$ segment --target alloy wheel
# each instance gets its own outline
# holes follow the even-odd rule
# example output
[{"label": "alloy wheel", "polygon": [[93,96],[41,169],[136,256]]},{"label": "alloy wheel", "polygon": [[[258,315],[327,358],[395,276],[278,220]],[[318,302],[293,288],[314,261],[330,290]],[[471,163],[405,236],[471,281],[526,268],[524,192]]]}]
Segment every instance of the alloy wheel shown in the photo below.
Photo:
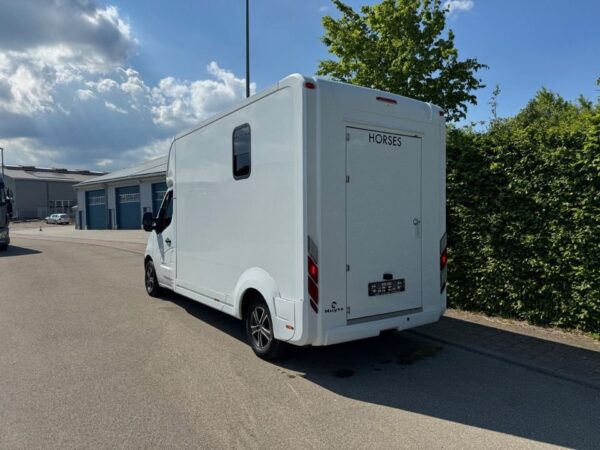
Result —
[{"label": "alloy wheel", "polygon": [[269,316],[265,306],[260,305],[255,307],[252,311],[250,319],[250,331],[253,342],[256,348],[262,350],[268,347],[273,338],[272,328]]}]

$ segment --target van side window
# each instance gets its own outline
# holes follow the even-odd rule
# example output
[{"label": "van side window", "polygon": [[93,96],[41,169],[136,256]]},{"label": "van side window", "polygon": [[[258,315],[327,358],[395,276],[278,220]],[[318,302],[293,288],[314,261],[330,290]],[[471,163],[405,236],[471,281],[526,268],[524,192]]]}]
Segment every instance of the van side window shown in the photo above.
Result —
[{"label": "van side window", "polygon": [[172,218],[172,210],[173,212],[172,199],[173,191],[168,191],[165,195],[159,211],[158,217],[158,221],[160,225],[161,230],[163,230],[169,226],[171,222]]},{"label": "van side window", "polygon": [[232,141],[233,165],[233,175],[236,180],[250,177],[251,167],[251,130],[249,124],[245,124],[235,128],[233,132]]}]

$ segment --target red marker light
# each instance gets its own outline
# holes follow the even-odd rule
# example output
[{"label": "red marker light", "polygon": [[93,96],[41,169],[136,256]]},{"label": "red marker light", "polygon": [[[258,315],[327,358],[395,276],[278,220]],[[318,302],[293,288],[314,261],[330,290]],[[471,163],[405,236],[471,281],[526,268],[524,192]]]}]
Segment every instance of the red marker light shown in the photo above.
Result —
[{"label": "red marker light", "polygon": [[315,283],[318,283],[318,268],[310,256],[308,258],[308,272],[309,276],[313,279]]},{"label": "red marker light", "polygon": [[311,82],[305,82],[304,85],[307,89],[315,89],[315,84]]},{"label": "red marker light", "polygon": [[442,270],[445,266],[446,268],[448,256],[447,255],[447,249],[444,249],[440,257],[440,267]]}]

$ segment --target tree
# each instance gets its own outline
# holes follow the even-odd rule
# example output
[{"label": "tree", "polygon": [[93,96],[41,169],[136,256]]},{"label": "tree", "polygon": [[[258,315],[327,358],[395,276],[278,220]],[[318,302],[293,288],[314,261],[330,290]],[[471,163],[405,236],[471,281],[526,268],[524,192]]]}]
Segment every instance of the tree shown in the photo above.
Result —
[{"label": "tree", "polygon": [[475,75],[477,71],[488,67],[473,58],[460,61],[454,43],[454,33],[450,30],[443,36],[448,8],[441,5],[441,0],[385,0],[373,6],[363,6],[360,14],[339,0],[332,0],[342,15],[338,20],[326,15],[322,20],[325,31],[322,41],[338,59],[320,61],[318,73],[337,80],[388,91],[437,104],[445,110],[449,119],[455,121],[466,117],[467,104],[476,104],[476,98],[472,91],[485,86]]}]

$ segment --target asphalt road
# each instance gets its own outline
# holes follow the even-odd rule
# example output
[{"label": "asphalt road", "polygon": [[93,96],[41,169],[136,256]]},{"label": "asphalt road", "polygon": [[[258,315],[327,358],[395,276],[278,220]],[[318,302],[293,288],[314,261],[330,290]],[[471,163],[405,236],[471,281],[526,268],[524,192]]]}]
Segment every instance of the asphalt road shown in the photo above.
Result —
[{"label": "asphalt road", "polygon": [[582,448],[600,448],[600,392],[450,346],[441,347],[409,333],[387,335],[379,338],[330,347],[293,349],[286,357],[273,363],[258,360],[246,344],[241,322],[176,295],[152,300],[143,289],[142,255],[107,247],[15,237],[8,253],[0,256],[0,448],[139,448],[143,447],[266,448],[395,448],[404,447],[517,448],[555,445]]}]

